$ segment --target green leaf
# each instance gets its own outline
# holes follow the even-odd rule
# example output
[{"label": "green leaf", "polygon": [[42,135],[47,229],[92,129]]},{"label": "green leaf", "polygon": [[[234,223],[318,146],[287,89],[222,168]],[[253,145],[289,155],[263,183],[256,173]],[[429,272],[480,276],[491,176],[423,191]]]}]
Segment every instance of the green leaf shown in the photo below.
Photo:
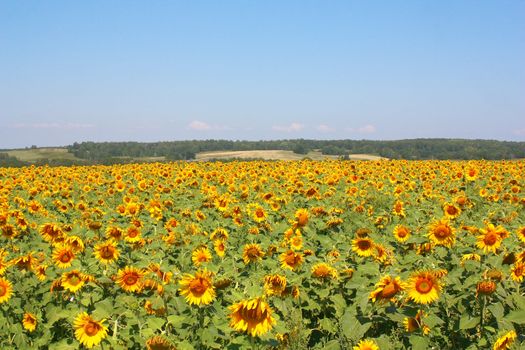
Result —
[{"label": "green leaf", "polygon": [[465,315],[461,317],[459,321],[459,328],[460,330],[469,329],[473,328],[477,326],[479,322],[479,318],[472,318],[468,315]]},{"label": "green leaf", "polygon": [[335,324],[334,325],[334,320],[328,318],[324,318],[319,321],[320,328],[324,330],[329,332],[329,333],[333,334],[337,332],[337,328]]},{"label": "green leaf", "polygon": [[504,309],[500,302],[495,304],[491,305],[487,308],[492,314],[496,319],[502,318],[504,314]]},{"label": "green leaf", "polygon": [[177,315],[171,315],[167,317],[168,323],[169,323],[175,327],[178,327],[182,325],[186,321],[186,317],[185,316]]},{"label": "green leaf", "polygon": [[94,318],[99,320],[101,319],[105,319],[110,317],[114,309],[113,304],[110,299],[105,299],[95,304],[95,310],[92,315]]},{"label": "green leaf", "polygon": [[425,338],[421,336],[415,335],[411,335],[413,336],[410,336],[409,340],[411,344],[413,349],[428,349],[429,347],[429,341]]},{"label": "green leaf", "polygon": [[340,348],[339,342],[336,340],[332,340],[324,344],[323,349],[332,350],[339,350]]},{"label": "green leaf", "polygon": [[515,311],[511,311],[506,317],[505,315],[505,320],[521,325],[525,324],[525,312],[521,310],[513,310]]},{"label": "green leaf", "polygon": [[147,322],[148,327],[154,330],[158,330],[161,329],[165,322],[165,320],[161,318],[155,317],[148,319]]}]

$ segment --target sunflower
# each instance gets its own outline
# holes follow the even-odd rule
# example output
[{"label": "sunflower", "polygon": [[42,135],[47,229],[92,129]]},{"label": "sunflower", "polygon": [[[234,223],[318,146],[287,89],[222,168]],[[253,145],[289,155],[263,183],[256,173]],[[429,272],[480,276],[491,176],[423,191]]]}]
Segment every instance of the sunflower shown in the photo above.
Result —
[{"label": "sunflower", "polygon": [[524,243],[525,243],[525,226],[521,226],[523,227],[518,228],[516,232],[516,234],[520,240]]},{"label": "sunflower", "polygon": [[307,209],[301,208],[302,209],[298,209],[295,213],[295,217],[294,226],[298,227],[302,227],[306,226],[309,220],[309,214]]},{"label": "sunflower", "polygon": [[192,256],[192,260],[195,266],[199,266],[203,263],[206,263],[212,260],[212,256],[211,253],[207,247],[200,247],[193,251]]},{"label": "sunflower", "polygon": [[46,223],[40,227],[39,233],[41,234],[44,240],[48,242],[52,242],[55,241],[63,236],[63,232],[61,228],[57,225],[52,223]]},{"label": "sunflower", "polygon": [[505,350],[510,349],[515,340],[516,340],[517,336],[516,332],[513,329],[502,336],[498,338],[494,344],[493,349],[494,350]]},{"label": "sunflower", "polygon": [[479,230],[484,231],[482,235],[477,236],[476,246],[481,249],[486,253],[493,252],[491,253],[496,253],[497,249],[500,247],[502,240],[501,236],[497,232],[490,230]]},{"label": "sunflower", "polygon": [[226,244],[224,240],[220,239],[218,239],[214,241],[214,249],[216,253],[219,257],[224,257],[226,248]]},{"label": "sunflower", "polygon": [[260,206],[256,206],[252,213],[252,216],[253,220],[259,223],[265,221],[267,217],[267,213],[265,212],[264,208]]},{"label": "sunflower", "polygon": [[122,229],[118,227],[114,226],[110,226],[105,230],[105,234],[108,239],[119,240],[123,238],[124,233]]},{"label": "sunflower", "polygon": [[5,258],[8,254],[8,253],[1,249],[0,250],[0,276],[2,276],[5,272],[7,268],[10,264],[9,263]]},{"label": "sunflower", "polygon": [[461,209],[455,205],[451,203],[445,203],[443,206],[443,210],[446,218],[450,219],[454,219],[458,217],[461,213]]},{"label": "sunflower", "polygon": [[259,244],[248,244],[244,246],[243,255],[243,260],[245,264],[256,262],[261,259],[264,255],[264,253],[261,248]]},{"label": "sunflower", "polygon": [[289,240],[290,248],[293,250],[301,250],[303,246],[303,240],[301,235],[295,235]]},{"label": "sunflower", "polygon": [[477,254],[473,253],[466,253],[468,254],[464,254],[461,259],[461,265],[463,266],[466,261],[475,261],[480,262],[481,260],[481,256]]},{"label": "sunflower", "polygon": [[415,316],[416,317],[410,317],[404,318],[403,323],[404,327],[407,332],[413,332],[419,329],[421,329],[424,335],[428,334],[430,332],[430,328],[422,322],[422,318],[424,314],[423,310],[418,310],[418,311]]},{"label": "sunflower", "polygon": [[303,255],[299,253],[297,253],[291,250],[287,250],[289,251],[283,253],[280,255],[281,267],[285,269],[295,270],[299,268],[302,263],[303,263],[304,259]]},{"label": "sunflower", "polygon": [[287,282],[286,277],[278,274],[273,274],[275,275],[269,275],[265,276],[264,281],[264,286],[265,292],[268,296],[273,295],[281,296],[284,292],[286,288]]},{"label": "sunflower", "polygon": [[92,348],[94,346],[99,344],[103,339],[107,337],[107,332],[108,328],[104,324],[105,320],[97,321],[95,320],[85,312],[78,315],[74,321],[73,326],[75,330],[75,337],[80,343],[88,348]]},{"label": "sunflower", "polygon": [[407,284],[408,298],[419,304],[427,304],[433,302],[439,298],[439,294],[441,291],[441,285],[437,277],[432,272],[428,271],[421,271],[414,273],[408,281]]},{"label": "sunflower", "polygon": [[352,241],[352,251],[356,252],[359,256],[364,257],[368,257],[373,255],[374,251],[374,242],[369,238],[358,238],[353,240]]},{"label": "sunflower", "polygon": [[58,245],[54,250],[52,254],[52,257],[55,262],[56,265],[60,268],[67,268],[71,266],[72,262],[75,257],[73,250],[69,247],[64,245]]},{"label": "sunflower", "polygon": [[131,226],[127,228],[126,233],[124,237],[124,240],[129,243],[134,243],[139,242],[142,238],[141,232],[139,228],[134,225],[131,225]]},{"label": "sunflower", "polygon": [[25,311],[22,322],[23,328],[29,331],[29,332],[33,332],[36,328],[37,322],[36,316],[33,314]]},{"label": "sunflower", "polygon": [[67,272],[63,274],[60,280],[60,282],[63,288],[70,291],[70,292],[75,293],[83,286],[85,282],[85,278],[81,272],[77,270],[72,270],[74,271]]},{"label": "sunflower", "polygon": [[144,274],[142,270],[133,267],[127,266],[123,269],[119,269],[117,274],[116,281],[125,291],[130,292],[141,292],[143,285],[141,279],[143,278]]},{"label": "sunflower", "polygon": [[394,301],[396,295],[400,292],[404,290],[404,285],[399,277],[392,278],[391,276],[384,276],[376,285],[376,289],[370,293],[369,299],[371,299],[373,303],[377,300],[382,301]]},{"label": "sunflower", "polygon": [[396,201],[394,204],[392,211],[393,214],[397,216],[404,217],[406,216],[404,208],[404,203],[401,201]]},{"label": "sunflower", "polygon": [[261,298],[254,298],[256,299],[244,300],[229,307],[231,312],[229,316],[230,320],[230,327],[237,331],[246,332],[253,337],[260,336],[271,330],[276,321],[272,316],[273,311],[267,303]]},{"label": "sunflower", "polygon": [[401,225],[396,225],[394,229],[393,234],[395,238],[398,242],[403,243],[407,241],[410,237],[411,233],[409,229],[405,226]]},{"label": "sunflower", "polygon": [[331,266],[325,263],[318,263],[312,267],[311,272],[313,277],[324,280],[327,279],[337,279],[337,270]]},{"label": "sunflower", "polygon": [[212,274],[205,270],[195,273],[195,275],[187,274],[180,280],[180,290],[181,295],[185,296],[187,302],[191,305],[209,305],[215,298],[215,289],[212,282]]},{"label": "sunflower", "polygon": [[478,294],[485,295],[490,295],[494,293],[497,287],[497,283],[491,280],[483,280],[485,281],[478,282],[476,288],[476,296],[480,295]]},{"label": "sunflower", "polygon": [[165,338],[161,336],[157,335],[156,335],[146,341],[146,350],[176,350],[176,347],[172,344]]},{"label": "sunflower", "polygon": [[435,222],[431,224],[430,229],[428,236],[432,242],[436,245],[442,245],[448,247],[452,247],[455,241],[455,228],[451,227],[447,219],[443,219]]},{"label": "sunflower", "polygon": [[107,242],[96,244],[93,252],[95,256],[101,263],[105,264],[109,264],[114,262],[119,258],[120,253],[115,242],[113,241],[107,241]]},{"label": "sunflower", "polygon": [[377,344],[372,340],[367,340],[363,339],[359,341],[357,345],[353,347],[353,350],[379,350],[379,348]]},{"label": "sunflower", "polygon": [[0,277],[0,304],[1,304],[9,300],[12,295],[12,287],[11,283],[7,279]]},{"label": "sunflower", "polygon": [[521,262],[516,262],[512,268],[511,271],[511,277],[514,281],[519,282],[523,281],[523,280],[525,276],[525,263]]}]

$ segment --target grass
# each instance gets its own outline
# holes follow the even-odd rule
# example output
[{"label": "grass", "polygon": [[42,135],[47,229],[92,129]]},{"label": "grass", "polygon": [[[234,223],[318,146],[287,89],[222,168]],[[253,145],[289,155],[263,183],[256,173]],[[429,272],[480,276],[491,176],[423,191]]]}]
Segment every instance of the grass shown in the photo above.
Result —
[{"label": "grass", "polygon": [[66,148],[50,148],[22,149],[14,150],[10,150],[6,152],[9,156],[15,157],[22,161],[35,162],[43,159],[56,160],[54,159],[66,160],[83,161],[72,154],[68,152]]}]

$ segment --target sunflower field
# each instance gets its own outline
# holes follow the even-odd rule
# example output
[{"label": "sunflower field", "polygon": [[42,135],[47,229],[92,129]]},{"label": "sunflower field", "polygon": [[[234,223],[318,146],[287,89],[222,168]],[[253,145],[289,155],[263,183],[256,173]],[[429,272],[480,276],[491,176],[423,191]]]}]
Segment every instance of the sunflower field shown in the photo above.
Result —
[{"label": "sunflower field", "polygon": [[525,349],[525,161],[306,161],[186,162],[80,167],[0,168],[0,349],[308,349]]}]

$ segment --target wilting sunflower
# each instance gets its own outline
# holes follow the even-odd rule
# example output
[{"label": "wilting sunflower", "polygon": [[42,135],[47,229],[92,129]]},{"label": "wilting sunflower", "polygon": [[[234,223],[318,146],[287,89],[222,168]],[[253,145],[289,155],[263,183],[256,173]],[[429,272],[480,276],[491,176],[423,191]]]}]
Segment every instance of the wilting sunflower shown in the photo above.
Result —
[{"label": "wilting sunflower", "polygon": [[353,350],[379,350],[379,348],[377,344],[372,340],[367,340],[363,339],[359,341],[357,345],[353,347]]},{"label": "wilting sunflower", "polygon": [[337,270],[331,266],[325,263],[319,263],[315,265],[314,265],[311,270],[312,276],[319,279],[337,279]]},{"label": "wilting sunflower", "polygon": [[309,214],[307,209],[301,208],[302,209],[298,209],[295,213],[295,222],[294,226],[298,227],[302,227],[306,226],[309,220]]},{"label": "wilting sunflower", "polygon": [[452,247],[455,241],[455,229],[452,227],[447,219],[443,219],[435,222],[431,224],[430,229],[428,236],[432,242],[436,245],[440,245],[448,247]]},{"label": "wilting sunflower", "polygon": [[432,302],[438,299],[441,291],[441,285],[439,279],[432,272],[428,271],[421,271],[414,273],[408,281],[406,286],[408,294],[408,298],[419,304],[427,304]]},{"label": "wilting sunflower", "polygon": [[284,292],[286,288],[287,282],[286,277],[281,275],[275,274],[273,275],[269,275],[265,276],[264,281],[264,286],[265,292],[268,296],[273,295],[281,296]]},{"label": "wilting sunflower", "polygon": [[192,260],[195,266],[199,266],[203,263],[205,263],[211,261],[212,259],[211,253],[207,247],[202,247],[193,251],[192,256]]},{"label": "wilting sunflower", "polygon": [[61,277],[60,282],[63,288],[70,291],[70,292],[75,293],[85,284],[85,279],[82,273],[78,270],[74,270],[69,272],[64,273]]},{"label": "wilting sunflower", "polygon": [[12,287],[11,283],[7,279],[0,277],[0,304],[7,302],[10,298],[12,294]]},{"label": "wilting sunflower", "polygon": [[109,264],[114,262],[119,258],[120,253],[115,242],[113,241],[107,241],[107,242],[96,244],[93,252],[95,256],[101,263],[105,264]]},{"label": "wilting sunflower", "polygon": [[395,238],[397,241],[402,243],[407,241],[410,237],[411,234],[409,229],[405,226],[401,225],[396,225],[394,229],[393,234]]},{"label": "wilting sunflower", "polygon": [[370,293],[369,299],[373,302],[380,301],[394,301],[397,294],[405,289],[400,277],[393,278],[390,276],[384,276],[376,285],[376,289]]},{"label": "wilting sunflower", "polygon": [[523,280],[525,276],[525,263],[520,262],[516,262],[512,268],[511,271],[511,277],[514,281],[519,282],[523,281]]},{"label": "wilting sunflower", "polygon": [[497,339],[493,346],[493,350],[505,350],[510,349],[517,337],[517,334],[513,329]]},{"label": "wilting sunflower", "polygon": [[143,286],[141,280],[144,275],[143,271],[133,267],[127,266],[123,269],[119,269],[117,274],[116,281],[125,291],[130,292],[140,292]]},{"label": "wilting sunflower", "polygon": [[303,262],[304,258],[302,254],[300,253],[295,252],[291,250],[287,250],[289,251],[283,253],[280,255],[281,267],[285,269],[295,270],[299,268]]},{"label": "wilting sunflower", "polygon": [[421,329],[424,335],[428,334],[430,332],[430,328],[422,322],[422,318],[424,314],[423,310],[418,310],[418,311],[415,316],[416,317],[410,317],[404,318],[403,323],[404,327],[407,332],[413,332],[419,329]]},{"label": "wilting sunflower", "polygon": [[37,323],[37,319],[35,315],[29,312],[25,312],[23,317],[22,324],[24,329],[29,330],[27,331],[32,332],[36,329]]},{"label": "wilting sunflower", "polygon": [[368,257],[373,255],[374,251],[374,242],[369,238],[358,238],[353,240],[352,241],[352,251],[356,252],[359,256],[364,257]]},{"label": "wilting sunflower", "polygon": [[241,332],[246,332],[253,337],[260,336],[271,330],[276,322],[272,315],[273,312],[269,305],[261,298],[254,298],[256,299],[244,300],[229,307],[231,312],[229,316],[230,320],[230,327]]},{"label": "wilting sunflower", "polygon": [[72,264],[72,262],[75,257],[73,250],[69,247],[64,245],[58,245],[54,250],[52,254],[52,257],[55,263],[59,268],[63,268],[64,269],[70,267]]},{"label": "wilting sunflower", "polygon": [[461,259],[461,265],[463,266],[466,261],[477,261],[477,262],[481,261],[481,256],[477,254],[473,253],[466,253],[468,254],[464,254]]},{"label": "wilting sunflower", "polygon": [[452,203],[445,203],[443,206],[443,210],[446,218],[450,219],[454,219],[458,217],[461,213],[461,211],[460,207],[457,206]]},{"label": "wilting sunflower", "polygon": [[481,294],[482,295],[490,295],[494,293],[497,287],[497,283],[491,280],[485,280],[477,283],[476,290],[476,297]]},{"label": "wilting sunflower", "polygon": [[165,338],[157,335],[150,338],[146,341],[146,350],[176,350],[176,347],[172,344]]},{"label": "wilting sunflower", "polygon": [[187,274],[179,281],[181,295],[185,296],[186,301],[191,305],[209,305],[215,298],[215,289],[212,282],[212,274],[207,270],[196,272],[195,275]]},{"label": "wilting sunflower", "polygon": [[243,260],[245,264],[256,262],[261,259],[264,255],[264,253],[259,244],[248,244],[244,246],[243,255]]},{"label": "wilting sunflower", "polygon": [[78,315],[74,321],[75,337],[80,343],[88,348],[92,348],[94,346],[99,344],[103,339],[107,337],[107,326],[104,325],[105,320],[97,321],[95,320],[85,312]]},{"label": "wilting sunflower", "polygon": [[517,237],[524,243],[525,243],[525,226],[521,226],[523,227],[518,228],[516,232]]}]

